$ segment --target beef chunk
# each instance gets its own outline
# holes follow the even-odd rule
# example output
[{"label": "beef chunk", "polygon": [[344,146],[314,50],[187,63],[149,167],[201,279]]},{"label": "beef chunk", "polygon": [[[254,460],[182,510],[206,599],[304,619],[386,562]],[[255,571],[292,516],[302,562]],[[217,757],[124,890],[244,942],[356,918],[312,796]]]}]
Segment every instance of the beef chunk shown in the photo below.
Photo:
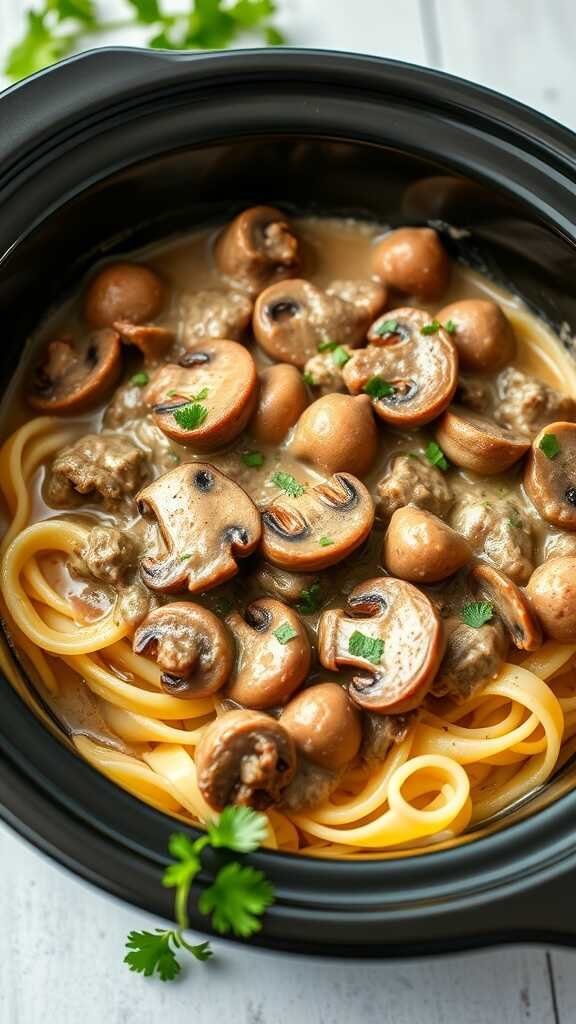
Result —
[{"label": "beef chunk", "polygon": [[458,616],[451,616],[444,623],[447,639],[447,647],[437,675],[432,685],[431,692],[434,696],[450,695],[463,700],[470,696],[484,685],[499,672],[507,653],[508,641],[506,631],[501,621],[496,619],[478,628],[473,628],[462,622]]},{"label": "beef chunk", "polygon": [[198,342],[208,339],[216,339],[241,340],[251,319],[253,303],[245,294],[235,291],[203,290],[182,299],[180,310],[183,322],[181,339],[185,347],[194,347]]},{"label": "beef chunk", "polygon": [[360,756],[366,760],[384,760],[393,744],[399,744],[405,739],[409,729],[418,717],[419,711],[415,710],[404,714],[384,715],[368,712],[363,713],[363,735]]},{"label": "beef chunk", "polygon": [[104,415],[104,425],[111,430],[122,426],[127,422],[135,419],[139,419],[147,415],[149,410],[144,400],[145,387],[141,387],[128,383],[118,388]]},{"label": "beef chunk", "polygon": [[[335,360],[333,351],[320,352],[305,363],[304,372],[308,380],[324,394],[347,391],[343,380],[342,371],[342,366]],[[352,351],[347,345],[340,346],[349,356]]]},{"label": "beef chunk", "polygon": [[479,377],[471,376],[460,376],[458,385],[457,396],[457,401],[468,408],[480,413],[486,413],[490,410],[492,403],[492,395],[489,383],[485,380]]},{"label": "beef chunk", "polygon": [[499,568],[515,582],[519,584],[527,582],[533,570],[533,545],[532,530],[528,520],[510,500],[492,501],[470,500],[459,504],[453,512],[451,525],[469,541],[476,554],[484,554]]},{"label": "beef chunk", "polygon": [[74,507],[82,503],[82,498],[88,495],[90,500],[101,499],[106,503],[116,504],[125,497],[134,495],[142,484],[145,471],[145,455],[130,439],[120,436],[88,434],[58,454],[53,461],[44,484],[44,497],[48,505],[57,508]]},{"label": "beef chunk", "polygon": [[326,801],[337,786],[342,773],[330,771],[312,763],[302,756],[299,760],[298,768],[296,773],[282,795],[282,805],[294,812],[319,805]]},{"label": "beef chunk", "polygon": [[379,507],[380,515],[384,518],[391,516],[394,511],[409,504],[427,510],[440,517],[446,514],[453,500],[452,490],[442,471],[419,458],[405,455],[395,457],[388,472],[378,483],[377,490],[380,498]]},{"label": "beef chunk", "polygon": [[498,376],[498,390],[500,401],[495,410],[494,417],[499,424],[520,434],[533,437],[547,424],[556,421],[576,421],[576,402],[570,397],[562,394],[547,384],[509,366]]},{"label": "beef chunk", "polygon": [[137,558],[137,547],[129,534],[114,527],[97,525],[90,530],[84,544],[74,551],[68,562],[69,568],[74,575],[110,584],[117,584],[124,580],[136,566]]}]

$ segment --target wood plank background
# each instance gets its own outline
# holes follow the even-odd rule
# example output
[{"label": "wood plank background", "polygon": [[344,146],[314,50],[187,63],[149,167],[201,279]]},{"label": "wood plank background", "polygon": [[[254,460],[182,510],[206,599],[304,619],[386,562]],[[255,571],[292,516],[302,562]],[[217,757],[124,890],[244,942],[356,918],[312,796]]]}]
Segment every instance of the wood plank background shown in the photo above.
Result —
[{"label": "wood plank background", "polygon": [[[207,965],[193,965],[181,980],[168,986],[130,974],[122,964],[124,937],[132,927],[152,927],[157,923],[97,892],[50,863],[5,828],[0,828],[0,1024],[134,1024],[163,1018],[173,1024],[227,1024],[290,1024],[297,1019],[312,1024],[572,1024],[576,1019],[576,954],[542,949],[506,949],[421,963],[362,965],[312,963],[215,945],[217,957]],[[437,67],[508,93],[576,129],[574,0],[388,0],[280,0],[283,26],[293,44],[369,52]],[[24,0],[0,0],[0,55],[15,41],[22,23]],[[139,43],[139,32],[128,30],[103,42]],[[106,0],[107,11],[116,16],[123,9],[122,0]]]}]

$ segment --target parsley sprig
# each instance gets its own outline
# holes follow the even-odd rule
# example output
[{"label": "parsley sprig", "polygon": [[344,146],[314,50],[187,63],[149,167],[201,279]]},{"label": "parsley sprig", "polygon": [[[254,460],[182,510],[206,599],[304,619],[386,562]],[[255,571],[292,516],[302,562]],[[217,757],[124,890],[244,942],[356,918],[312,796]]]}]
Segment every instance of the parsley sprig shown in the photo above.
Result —
[{"label": "parsley sprig", "polygon": [[284,491],[288,496],[296,498],[301,496],[305,491],[305,487],[301,484],[289,473],[278,471],[271,478],[271,482],[275,484],[278,488]]},{"label": "parsley sprig", "polygon": [[188,0],[188,8],[180,13],[168,13],[162,0],[127,0],[131,8],[131,16],[112,21],[101,16],[96,0],[42,0],[41,4],[27,11],[24,33],[9,53],[3,69],[7,76],[15,81],[33,73],[70,54],[86,41],[88,45],[95,45],[90,37],[136,24],[148,28],[150,33],[146,45],[152,48],[173,49],[224,49],[245,32],[259,32],[269,46],[282,45],[286,39],[271,20],[277,9],[275,0],[238,0],[230,5],[226,0]]},{"label": "parsley sprig", "polygon": [[385,642],[380,638],[369,636],[358,631],[354,631],[350,636],[348,645],[349,653],[354,656],[366,659],[375,665],[380,663],[384,650]]},{"label": "parsley sprig", "polygon": [[461,618],[464,623],[470,627],[478,629],[488,622],[493,618],[494,612],[492,604],[486,600],[481,602],[472,602],[464,606],[461,612]]},{"label": "parsley sprig", "polygon": [[[254,851],[262,843],[267,831],[267,818],[247,807],[226,807],[217,819],[206,824],[207,833],[195,840],[182,833],[173,834],[169,842],[169,850],[175,861],[166,868],[162,881],[164,887],[175,888],[175,912],[178,928],[165,930],[130,932],[126,943],[127,953],[124,960],[131,970],[147,976],[158,975],[162,981],[173,980],[182,969],[176,953],[183,948],[199,961],[204,961],[213,956],[209,941],[194,945],[188,942],[183,934],[189,926],[188,905],[192,884],[202,867],[201,853],[208,846],[217,849],[222,848],[242,854]],[[211,917],[213,929],[221,934],[233,933],[241,938],[248,938],[260,929],[262,915],[275,898],[274,888],[259,869],[232,860],[219,869],[212,884],[201,892],[198,903],[199,912]]]}]

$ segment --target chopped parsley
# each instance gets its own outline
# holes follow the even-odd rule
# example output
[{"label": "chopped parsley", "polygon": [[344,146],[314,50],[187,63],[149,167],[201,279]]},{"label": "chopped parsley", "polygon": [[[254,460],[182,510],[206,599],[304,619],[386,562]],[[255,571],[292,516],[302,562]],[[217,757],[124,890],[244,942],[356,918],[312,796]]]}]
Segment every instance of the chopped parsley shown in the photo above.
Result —
[{"label": "chopped parsley", "polygon": [[264,464],[265,460],[264,454],[258,451],[246,451],[241,454],[242,463],[248,467],[260,467]]},{"label": "chopped parsley", "polygon": [[450,319],[443,325],[444,329],[448,334],[452,334],[456,332],[457,327],[455,323]]},{"label": "chopped parsley", "polygon": [[166,392],[166,397],[170,398],[175,397],[181,397],[186,399],[190,402],[202,401],[208,397],[209,389],[206,387],[199,391],[196,395],[189,395],[180,390],[173,388]]},{"label": "chopped parsley", "polygon": [[561,449],[555,434],[551,433],[543,435],[538,447],[548,459],[554,459],[559,453]]},{"label": "chopped parsley", "polygon": [[304,371],[303,376],[304,382],[310,386],[314,387],[316,384],[313,374],[308,371]]},{"label": "chopped parsley", "polygon": [[398,328],[398,321],[394,319],[389,319],[384,321],[374,329],[373,333],[380,337],[383,337],[389,334],[397,333]]},{"label": "chopped parsley", "polygon": [[319,538],[319,545],[323,547],[333,545],[334,541],[330,537],[326,536],[323,536]]},{"label": "chopped parsley", "polygon": [[139,388],[146,386],[149,382],[149,376],[146,372],[142,371],[134,374],[130,379],[130,383],[132,386],[141,387]]},{"label": "chopped parsley", "polygon": [[445,472],[449,467],[449,463],[442,449],[435,441],[431,441],[426,447],[425,454],[428,461],[431,465],[436,466]]},{"label": "chopped parsley", "polygon": [[285,620],[277,629],[273,631],[273,634],[280,644],[284,645],[297,636],[298,634],[297,630],[287,622]]},{"label": "chopped parsley", "polygon": [[490,602],[485,601],[481,602],[473,602],[464,606],[461,613],[461,618],[464,623],[469,626],[476,629],[480,628],[494,617],[493,607]]},{"label": "chopped parsley", "polygon": [[296,606],[297,611],[305,615],[314,614],[318,609],[321,586],[320,581],[315,581],[308,587],[303,589],[300,594],[300,598]]},{"label": "chopped parsley", "polygon": [[205,420],[208,414],[208,409],[203,405],[196,402],[176,408],[171,412],[178,425],[184,430],[191,431],[199,427]]},{"label": "chopped parsley", "polygon": [[351,357],[350,355],[343,346],[337,346],[332,352],[332,359],[336,366],[340,368],[344,366],[349,361]]},{"label": "chopped parsley", "polygon": [[179,556],[180,560],[180,561],[184,561],[192,557],[193,553],[194,552],[186,552]]},{"label": "chopped parsley", "polygon": [[299,497],[305,492],[305,487],[296,480],[291,474],[279,471],[272,476],[271,481],[273,483],[291,497]]},{"label": "chopped parsley", "polygon": [[378,400],[394,394],[395,388],[388,382],[378,376],[372,376],[365,385],[362,390],[372,398]]},{"label": "chopped parsley", "polygon": [[354,656],[363,658],[375,665],[379,664],[381,660],[385,645],[383,640],[379,638],[368,636],[358,631],[354,631],[349,638],[348,651]]},{"label": "chopped parsley", "polygon": [[317,348],[319,353],[327,352],[331,352],[335,350],[339,347],[339,342],[327,340],[318,344]]},{"label": "chopped parsley", "polygon": [[421,334],[426,335],[431,335],[436,333],[440,330],[441,326],[438,320],[434,319],[434,320],[427,324],[423,325],[420,330]]}]

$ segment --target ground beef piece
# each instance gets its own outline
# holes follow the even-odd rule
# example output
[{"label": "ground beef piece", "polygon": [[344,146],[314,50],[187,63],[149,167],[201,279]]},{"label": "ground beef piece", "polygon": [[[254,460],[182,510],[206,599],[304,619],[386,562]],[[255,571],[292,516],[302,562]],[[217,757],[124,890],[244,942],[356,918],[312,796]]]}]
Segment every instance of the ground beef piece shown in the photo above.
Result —
[{"label": "ground beef piece", "polygon": [[111,430],[122,426],[127,422],[147,416],[148,408],[144,400],[145,387],[140,387],[128,383],[118,388],[104,415],[104,425]]},{"label": "ground beef piece", "polygon": [[462,502],[455,508],[451,518],[451,525],[469,541],[476,554],[483,554],[515,582],[521,584],[527,582],[533,570],[533,544],[532,529],[528,520],[511,501],[488,501],[473,500]]},{"label": "ground beef piece", "polygon": [[377,489],[379,497],[379,513],[382,518],[387,518],[396,510],[409,504],[427,510],[440,517],[446,514],[453,501],[452,490],[442,471],[419,458],[407,455],[395,456],[387,474],[378,482]]},{"label": "ground beef piece", "polygon": [[218,339],[241,340],[251,320],[253,304],[249,297],[238,291],[203,290],[189,296],[184,297],[181,301],[179,313],[183,325],[180,340],[184,347],[196,347],[199,342],[208,339]]},{"label": "ground beef piece", "polygon": [[124,497],[134,495],[142,485],[145,473],[145,454],[130,440],[121,436],[91,434],[85,436],[58,454],[53,461],[44,484],[44,498],[49,506],[59,508],[74,507],[82,503],[82,496],[89,496],[93,501],[98,495],[106,503],[117,503]]},{"label": "ground beef piece", "polygon": [[497,675],[505,659],[508,647],[507,633],[501,621],[496,619],[478,628],[473,628],[462,622],[459,617],[454,616],[445,620],[444,624],[447,641],[447,648],[431,690],[432,696],[450,695],[463,701]]},{"label": "ground beef piece", "polygon": [[478,377],[472,377],[460,376],[456,398],[459,403],[479,413],[485,413],[490,410],[492,403],[492,395],[489,383]]},{"label": "ground beef piece", "polygon": [[498,376],[498,390],[500,401],[495,410],[494,417],[499,424],[516,432],[533,438],[545,425],[555,421],[576,421],[576,402],[570,397],[562,394],[547,384],[527,375],[516,369],[509,367]]},{"label": "ground beef piece", "polygon": [[312,763],[302,756],[299,760],[298,770],[291,781],[282,794],[282,806],[293,811],[297,811],[319,805],[325,802],[336,788],[343,772],[332,772]]},{"label": "ground beef piece", "polygon": [[[305,364],[304,371],[306,379],[324,394],[347,391],[342,376],[342,366],[335,360],[333,351],[324,351],[310,358]],[[342,348],[349,356],[352,350],[347,346],[343,345],[338,347],[338,353]]]},{"label": "ground beef piece", "polygon": [[68,562],[69,569],[74,575],[116,585],[125,579],[135,569],[137,562],[137,547],[130,535],[114,527],[97,525],[90,530],[84,543],[74,551]]}]

